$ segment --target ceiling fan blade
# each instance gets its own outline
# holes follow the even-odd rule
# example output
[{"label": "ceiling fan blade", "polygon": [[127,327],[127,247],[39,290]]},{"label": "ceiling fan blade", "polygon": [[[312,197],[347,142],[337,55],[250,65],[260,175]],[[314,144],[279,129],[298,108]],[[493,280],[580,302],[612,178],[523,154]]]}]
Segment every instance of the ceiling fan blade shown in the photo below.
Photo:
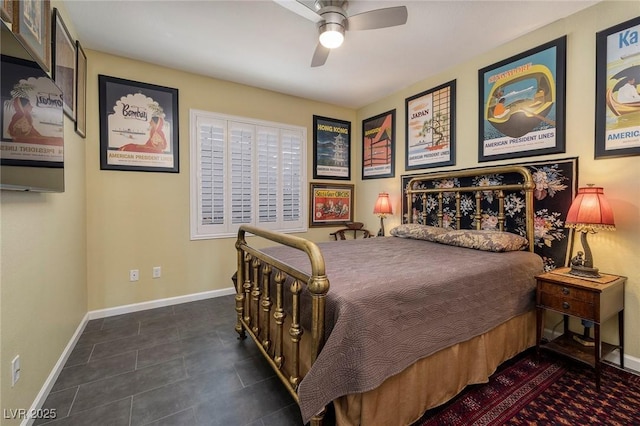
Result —
[{"label": "ceiling fan blade", "polygon": [[314,6],[314,1],[304,0],[272,0],[277,4],[313,22],[317,23],[321,21],[322,17],[315,12]]},{"label": "ceiling fan blade", "polygon": [[350,16],[347,21],[347,30],[361,30],[376,29],[406,24],[408,16],[407,8],[404,6],[399,6],[387,8],[377,9]]},{"label": "ceiling fan blade", "polygon": [[324,65],[329,55],[330,49],[323,46],[322,44],[318,43],[313,56],[311,64],[311,67],[318,67]]}]

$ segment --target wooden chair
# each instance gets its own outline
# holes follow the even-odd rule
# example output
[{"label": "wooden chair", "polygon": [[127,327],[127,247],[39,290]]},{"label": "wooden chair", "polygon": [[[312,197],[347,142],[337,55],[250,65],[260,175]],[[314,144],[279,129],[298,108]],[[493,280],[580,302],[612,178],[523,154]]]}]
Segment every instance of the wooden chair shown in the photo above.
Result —
[{"label": "wooden chair", "polygon": [[346,227],[329,234],[336,240],[346,240],[345,233],[353,232],[353,238],[356,239],[361,234],[363,238],[369,238],[373,236],[370,231],[363,228],[364,224],[360,222],[349,222],[345,223]]}]

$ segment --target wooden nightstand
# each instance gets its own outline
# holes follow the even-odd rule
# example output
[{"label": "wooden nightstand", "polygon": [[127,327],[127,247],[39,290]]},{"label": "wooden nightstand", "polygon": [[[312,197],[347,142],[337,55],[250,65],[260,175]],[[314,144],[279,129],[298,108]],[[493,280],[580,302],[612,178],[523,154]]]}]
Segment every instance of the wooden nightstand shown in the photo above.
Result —
[{"label": "wooden nightstand", "polygon": [[[568,275],[569,268],[561,268],[537,276],[537,342],[536,347],[538,352],[543,348],[565,355],[589,365],[595,368],[596,382],[596,389],[600,391],[601,359],[616,348],[620,350],[620,366],[624,369],[624,314],[624,285],[626,281],[626,277],[603,274],[601,278],[595,279],[585,279]],[[573,339],[574,333],[569,330],[569,315],[594,322],[594,346],[585,346]],[[547,343],[541,343],[544,326],[544,310],[554,311],[564,315],[564,334]],[[619,346],[601,342],[600,331],[600,325],[615,314],[618,314]]]}]

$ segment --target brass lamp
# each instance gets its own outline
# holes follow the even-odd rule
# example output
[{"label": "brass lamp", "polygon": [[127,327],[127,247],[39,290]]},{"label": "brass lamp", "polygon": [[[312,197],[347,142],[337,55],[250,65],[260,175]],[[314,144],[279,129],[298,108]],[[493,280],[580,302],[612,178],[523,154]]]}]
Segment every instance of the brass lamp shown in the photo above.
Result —
[{"label": "brass lamp", "polygon": [[565,227],[570,228],[574,228],[581,233],[581,243],[583,247],[584,253],[579,251],[575,257],[571,259],[571,269],[569,274],[589,278],[597,278],[601,277],[598,271],[594,266],[592,253],[587,241],[587,234],[591,233],[595,233],[599,230],[615,230],[614,218],[612,210],[606,198],[604,197],[603,188],[590,185],[587,187],[579,188],[577,196],[572,203],[567,215]]},{"label": "brass lamp", "polygon": [[389,194],[385,192],[379,193],[379,195],[374,208],[374,214],[380,215],[380,229],[377,236],[385,236],[384,223],[384,219],[387,214],[393,214],[391,205],[389,199]]}]

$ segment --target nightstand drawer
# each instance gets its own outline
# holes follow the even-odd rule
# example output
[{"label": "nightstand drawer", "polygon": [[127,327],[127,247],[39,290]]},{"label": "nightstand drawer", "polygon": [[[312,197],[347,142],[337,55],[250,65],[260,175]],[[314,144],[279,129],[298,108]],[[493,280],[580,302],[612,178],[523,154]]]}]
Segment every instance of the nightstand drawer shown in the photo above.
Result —
[{"label": "nightstand drawer", "polygon": [[543,293],[560,297],[568,298],[594,304],[597,302],[597,294],[593,291],[557,284],[546,282],[539,282],[539,291]]},{"label": "nightstand drawer", "polygon": [[552,309],[565,314],[571,315],[590,320],[596,320],[596,304],[580,300],[547,293],[540,293],[540,304],[547,308]]}]

